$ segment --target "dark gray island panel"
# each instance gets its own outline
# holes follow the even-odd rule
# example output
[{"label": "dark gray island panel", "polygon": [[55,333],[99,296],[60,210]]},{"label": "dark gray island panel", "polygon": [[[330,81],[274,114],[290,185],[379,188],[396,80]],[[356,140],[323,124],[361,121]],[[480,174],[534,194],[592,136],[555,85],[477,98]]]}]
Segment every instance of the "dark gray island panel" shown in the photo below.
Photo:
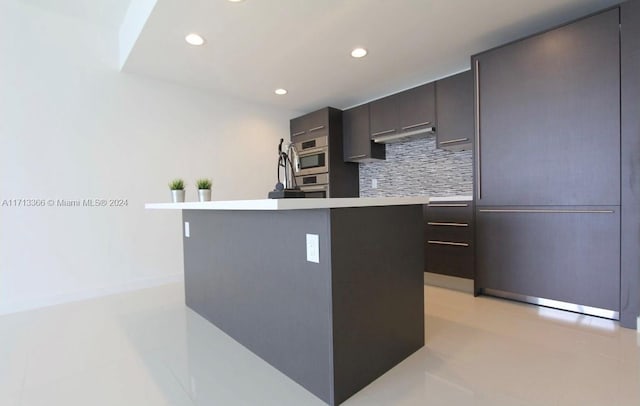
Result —
[{"label": "dark gray island panel", "polygon": [[333,309],[335,394],[336,403],[340,403],[387,371],[420,348],[424,346],[424,297],[423,274],[424,265],[422,224],[418,221],[422,215],[422,207],[417,205],[368,208],[331,209],[331,220]]},{"label": "dark gray island panel", "polygon": [[[422,204],[409,205],[264,211],[258,210],[183,210],[183,221],[189,222],[190,236],[184,238],[185,287],[187,305],[260,357],[330,405],[339,404],[373,381],[424,345],[424,309]],[[307,261],[306,234],[317,234],[319,238],[319,263]]]},{"label": "dark gray island panel", "polygon": [[[184,238],[185,281],[187,305],[256,354],[326,402],[331,403],[332,383],[332,367],[331,282],[329,254],[329,210],[297,210],[284,212],[183,210],[183,219],[190,223],[190,238]],[[320,264],[306,262],[306,233],[318,233],[320,240]]]}]

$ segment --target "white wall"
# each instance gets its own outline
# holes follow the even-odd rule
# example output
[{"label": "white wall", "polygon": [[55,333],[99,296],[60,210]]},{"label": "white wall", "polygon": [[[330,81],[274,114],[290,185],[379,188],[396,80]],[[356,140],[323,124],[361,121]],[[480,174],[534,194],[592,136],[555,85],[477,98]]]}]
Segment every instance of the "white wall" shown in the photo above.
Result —
[{"label": "white wall", "polygon": [[[0,314],[181,279],[183,271],[180,212],[144,211],[144,202],[169,201],[168,183],[173,177],[183,177],[188,184],[187,200],[196,200],[195,178],[212,177],[214,199],[264,198],[275,182],[276,147],[278,139],[288,134],[288,120],[296,113],[263,107],[138,76],[117,72],[117,35],[86,23],[13,0],[3,0],[0,4]],[[123,208],[55,207],[2,207],[2,202],[12,199],[97,199],[128,199],[128,206]]]}]

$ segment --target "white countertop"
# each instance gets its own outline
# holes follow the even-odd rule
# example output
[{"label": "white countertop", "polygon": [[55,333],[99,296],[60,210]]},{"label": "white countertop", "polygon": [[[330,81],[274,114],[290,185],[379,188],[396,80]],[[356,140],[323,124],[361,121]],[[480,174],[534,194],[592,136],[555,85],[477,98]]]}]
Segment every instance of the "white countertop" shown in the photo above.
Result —
[{"label": "white countertop", "polygon": [[247,200],[198,202],[170,203],[149,203],[145,204],[145,209],[193,210],[285,210],[316,209],[358,207],[386,206],[407,205],[421,205],[429,203],[429,198],[425,196],[419,197],[393,197],[371,198],[325,198],[275,199]]},{"label": "white countertop", "polygon": [[469,195],[459,195],[457,196],[450,196],[436,197],[432,197],[428,200],[431,202],[452,201],[471,201],[473,200],[473,196]]}]

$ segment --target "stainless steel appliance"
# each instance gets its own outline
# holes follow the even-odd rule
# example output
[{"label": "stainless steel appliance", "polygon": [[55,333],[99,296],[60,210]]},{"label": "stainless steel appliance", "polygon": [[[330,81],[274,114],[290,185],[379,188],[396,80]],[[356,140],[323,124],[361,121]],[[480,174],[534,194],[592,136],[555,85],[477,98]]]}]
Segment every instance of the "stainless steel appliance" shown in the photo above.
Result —
[{"label": "stainless steel appliance", "polygon": [[320,174],[315,174],[303,176],[296,176],[296,182],[300,190],[305,193],[305,198],[324,198],[329,197],[329,173],[318,173]]},{"label": "stainless steel appliance", "polygon": [[327,107],[290,120],[290,132],[293,154],[289,154],[294,168],[294,187],[300,188],[306,197],[315,198],[329,197],[334,198],[357,197],[359,193],[358,163],[345,162],[343,158],[343,126],[342,111],[331,107]]},{"label": "stainless steel appliance", "polygon": [[300,176],[312,174],[325,173],[329,172],[328,145],[328,137],[325,136],[295,143],[295,150],[297,154],[296,165],[296,176]]}]

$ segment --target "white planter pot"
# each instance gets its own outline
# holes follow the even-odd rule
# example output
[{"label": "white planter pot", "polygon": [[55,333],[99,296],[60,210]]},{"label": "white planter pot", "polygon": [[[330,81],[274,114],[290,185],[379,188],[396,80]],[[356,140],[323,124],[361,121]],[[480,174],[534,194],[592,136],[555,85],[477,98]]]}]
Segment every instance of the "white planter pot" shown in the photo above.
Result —
[{"label": "white planter pot", "polygon": [[172,196],[172,201],[173,203],[184,202],[185,200],[185,191],[183,190],[171,190]]},{"label": "white planter pot", "polygon": [[211,199],[211,190],[209,189],[199,189],[198,191],[199,201],[201,202],[210,201]]}]

